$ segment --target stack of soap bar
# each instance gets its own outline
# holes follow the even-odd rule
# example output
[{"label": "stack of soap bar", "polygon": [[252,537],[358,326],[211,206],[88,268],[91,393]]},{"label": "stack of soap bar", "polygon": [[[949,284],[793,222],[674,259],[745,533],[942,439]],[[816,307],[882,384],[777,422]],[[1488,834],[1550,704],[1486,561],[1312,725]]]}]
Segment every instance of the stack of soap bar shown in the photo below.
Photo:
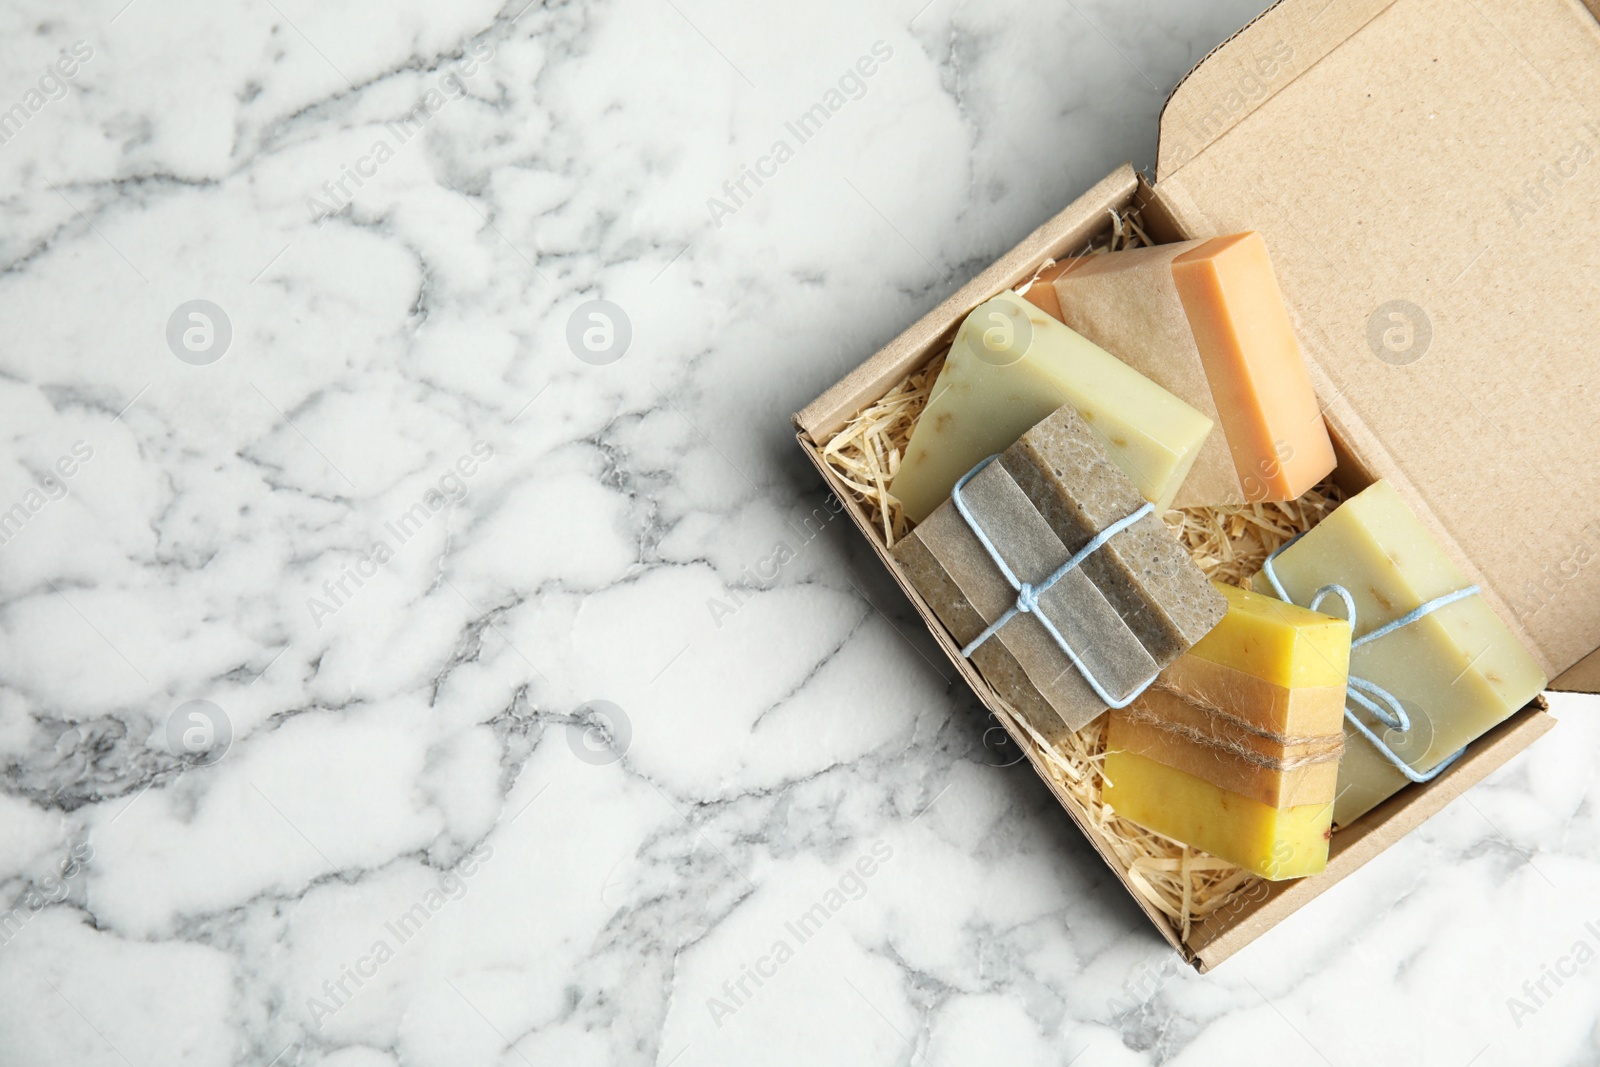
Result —
[{"label": "stack of soap bar", "polygon": [[1117,814],[1149,829],[1232,862],[1270,880],[1302,877],[1325,869],[1342,741],[1343,704],[1350,649],[1350,630],[1346,622],[1247,591],[1217,585],[1230,606],[1224,619],[1128,708],[1113,712],[1108,723],[1105,800]]},{"label": "stack of soap bar", "polygon": [[889,489],[912,521],[921,522],[948,498],[954,483],[980,461],[1009,447],[1028,429],[1065,404],[1072,404],[1099,437],[1111,459],[1134,483],[1143,497],[1164,511],[1191,468],[1212,426],[1210,419],[1009,290],[975,308],[961,326]]},{"label": "stack of soap bar", "polygon": [[[1113,537],[1040,598],[1039,612],[1051,620],[1114,701],[1124,699],[1208,632],[1226,612],[1226,604],[1155,514],[1149,514]],[[1096,436],[1068,404],[1029,431],[964,486],[962,499],[1018,579],[1036,586],[1101,531],[1137,512],[1145,503],[1135,486],[1110,460]],[[1017,595],[952,501],[946,501],[893,548],[903,572],[959,644],[965,646],[1015,604]],[[1093,720],[1107,708],[1035,615],[1021,613],[975,650],[971,660],[987,681],[1045,737],[1052,740]]]},{"label": "stack of soap bar", "polygon": [[1030,286],[1026,298],[1220,424],[1224,432],[1207,440],[1175,502],[1178,506],[1235,504],[1295,499],[1334,470],[1335,456],[1265,244],[1257,233],[1245,234],[1075,258],[1051,266]]},{"label": "stack of soap bar", "polygon": [[[1402,702],[1412,726],[1405,734],[1385,727],[1362,708],[1354,711],[1410,768],[1425,773],[1529,702],[1547,682],[1540,668],[1480,595],[1450,603],[1415,622],[1352,651],[1349,673],[1385,688]],[[1433,600],[1470,585],[1387,481],[1379,481],[1345,503],[1277,557],[1273,569],[1291,600],[1304,605],[1322,585],[1337,583],[1350,593],[1357,609],[1356,639]],[[1335,824],[1346,826],[1406,785],[1409,780],[1348,724],[1346,751],[1341,766]],[[1265,574],[1258,574],[1252,581],[1257,592],[1273,593]]]},{"label": "stack of soap bar", "polygon": [[1213,583],[1228,601],[1228,615],[1204,639],[1163,673],[1165,686],[1232,709],[1233,714],[1270,733],[1299,736],[1329,735],[1340,731],[1349,665],[1351,636],[1347,622],[1248,590]]}]

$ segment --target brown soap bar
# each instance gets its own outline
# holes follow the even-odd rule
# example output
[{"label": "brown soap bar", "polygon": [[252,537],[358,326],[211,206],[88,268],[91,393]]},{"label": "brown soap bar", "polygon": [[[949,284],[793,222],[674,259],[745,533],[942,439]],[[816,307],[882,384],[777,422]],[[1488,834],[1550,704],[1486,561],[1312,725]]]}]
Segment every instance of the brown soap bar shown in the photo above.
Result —
[{"label": "brown soap bar", "polygon": [[[1158,516],[1152,513],[1115,537],[1081,564],[1086,574],[1124,618],[1159,665],[1166,666],[1198,641],[1226,615],[1227,605]],[[1077,549],[1103,529],[1136,511],[1145,502],[1131,481],[1110,465],[1095,435],[1075,412],[1065,407],[1037,425],[1002,455],[1000,461],[1066,544]]]},{"label": "brown soap bar", "polygon": [[[956,643],[963,647],[981,633],[988,624],[971,605],[937,559],[914,532],[894,546],[894,554],[906,577],[932,607]],[[1024,670],[1002,641],[996,636],[974,652],[970,660],[979,672],[1047,743],[1057,744],[1073,732],[1045,699],[1030,683]]]},{"label": "brown soap bar", "polygon": [[[1221,618],[1227,607],[1161,522],[1149,516],[1116,536],[1039,598],[1039,606],[1108,694],[1120,701],[1136,690]],[[1138,510],[1144,503],[1129,479],[1111,463],[1073,408],[1063,407],[967,483],[962,498],[1019,580],[1039,584],[1103,528]],[[952,502],[947,500],[893,550],[908,579],[960,644],[967,644],[1015,604],[1017,594]],[[1093,722],[1107,706],[1036,617],[1021,613],[972,653],[972,661],[984,677],[1046,738]],[[1041,458],[1059,454],[1062,439],[1094,450],[1040,470]],[[1087,532],[1081,517],[1113,508],[1119,501],[1127,508]],[[1126,538],[1112,567],[1091,568],[1090,564]],[[1199,604],[1157,603],[1150,598],[1196,596]],[[1070,507],[1079,492],[1097,498],[1090,507]],[[1063,531],[1055,513],[1070,513],[1080,518]],[[1095,581],[1095,569],[1109,577],[1108,586]]]},{"label": "brown soap bar", "polygon": [[[1202,245],[1195,242],[1126,250],[1110,261],[1124,270],[1108,276],[1086,269],[1105,256],[1075,258],[1059,262],[1041,274],[1025,298],[1201,411],[1223,431],[1208,435],[1193,468],[1174,500],[1174,506],[1247,502],[1229,447],[1225,421],[1219,415],[1186,312],[1173,285],[1171,262],[1179,254]],[[1072,305],[1064,304],[1057,281],[1070,275]],[[1130,299],[1129,282],[1138,299]]]},{"label": "brown soap bar", "polygon": [[1129,708],[1114,711],[1109,723],[1108,747],[1134,753],[1202,779],[1218,787],[1279,809],[1309,804],[1327,804],[1334,795],[1343,743],[1343,731],[1325,735],[1290,737],[1269,734],[1234,721],[1165,687],[1167,676],[1139,697]]},{"label": "brown soap bar", "polygon": [[[1121,702],[1152,678],[1158,667],[1125,622],[1079,568],[1071,571],[1039,597],[1039,606],[1106,692]],[[995,462],[968,483],[962,496],[1015,575],[1021,580],[1038,585],[1072,555],[1001,465]],[[979,649],[999,641],[1011,653],[1035,690],[1073,730],[1082,727],[1105,710],[1102,701],[1035,615],[1018,615]],[[962,597],[990,624],[1014,605],[1017,595],[965,520],[953,506],[935,511],[913,534],[940,560]]]}]

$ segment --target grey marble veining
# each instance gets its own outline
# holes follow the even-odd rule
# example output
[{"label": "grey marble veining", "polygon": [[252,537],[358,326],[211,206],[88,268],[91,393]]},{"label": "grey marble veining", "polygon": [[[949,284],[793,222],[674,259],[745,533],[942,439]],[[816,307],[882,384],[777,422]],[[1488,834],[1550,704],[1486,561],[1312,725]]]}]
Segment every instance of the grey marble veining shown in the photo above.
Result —
[{"label": "grey marble veining", "polygon": [[712,0],[346,4],[108,0],[69,7],[19,0],[0,14],[0,435],[0,904],[0,1064],[327,1065],[884,1063],[1581,1064],[1600,1058],[1600,843],[1592,702],[1560,698],[1561,730],[1211,977],[1184,971],[959,682],[794,448],[786,417],[1123,159],[1150,166],[1160,102],[1188,67],[1260,10],[1262,1],[748,5]]}]

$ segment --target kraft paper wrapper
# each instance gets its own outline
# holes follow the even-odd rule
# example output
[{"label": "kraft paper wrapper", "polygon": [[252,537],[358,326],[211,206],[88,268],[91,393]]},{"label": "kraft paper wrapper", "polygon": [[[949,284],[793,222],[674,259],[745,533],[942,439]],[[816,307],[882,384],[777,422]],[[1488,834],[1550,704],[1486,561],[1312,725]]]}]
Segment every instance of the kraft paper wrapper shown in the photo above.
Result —
[{"label": "kraft paper wrapper", "polygon": [[[1174,499],[1174,507],[1241,504],[1250,499],[1239,476],[1193,332],[1172,276],[1172,259],[1205,243],[1192,241],[1117,252],[1120,263],[1135,263],[1144,281],[1139,302],[1129,300],[1130,276],[1108,275],[1081,269],[1088,261],[1081,257],[1065,261],[1042,273],[1027,297],[1064,323],[1186,402],[1212,420],[1214,428],[1202,444],[1193,467]],[[1055,281],[1070,274],[1070,299],[1063,299]]]}]

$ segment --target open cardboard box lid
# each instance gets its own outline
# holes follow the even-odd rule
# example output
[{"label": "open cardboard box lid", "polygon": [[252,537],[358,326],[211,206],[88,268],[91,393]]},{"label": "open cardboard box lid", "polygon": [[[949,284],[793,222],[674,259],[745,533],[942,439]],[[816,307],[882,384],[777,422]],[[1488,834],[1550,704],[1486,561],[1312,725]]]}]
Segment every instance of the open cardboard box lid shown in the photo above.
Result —
[{"label": "open cardboard box lid", "polygon": [[1255,229],[1266,237],[1330,425],[1372,476],[1389,479],[1563,689],[1600,692],[1600,464],[1595,408],[1600,398],[1600,1],[1572,0],[1284,0],[1206,58],[1175,91],[1163,112],[1155,200],[1181,234],[1210,235]]}]

